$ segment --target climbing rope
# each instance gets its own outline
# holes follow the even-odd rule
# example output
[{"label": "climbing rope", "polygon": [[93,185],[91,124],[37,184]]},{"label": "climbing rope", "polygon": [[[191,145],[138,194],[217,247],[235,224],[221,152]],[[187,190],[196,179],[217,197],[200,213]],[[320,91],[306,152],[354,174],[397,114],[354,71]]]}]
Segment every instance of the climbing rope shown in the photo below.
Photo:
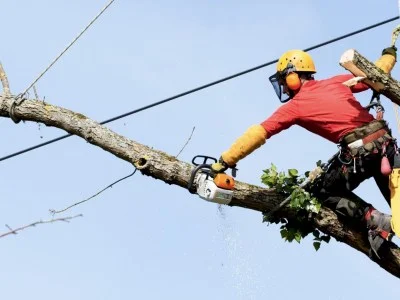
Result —
[{"label": "climbing rope", "polygon": [[49,70],[77,41],[92,25],[111,5],[115,0],[111,0],[100,12],[100,13],[95,16],[90,22],[78,35],[61,53],[57,56],[43,72],[28,86],[22,94],[23,95],[25,95],[27,91],[31,89]]},{"label": "climbing rope", "polygon": [[56,58],[52,61],[44,71],[40,73],[32,83],[20,94],[15,98],[11,105],[10,110],[10,117],[15,123],[19,123],[20,121],[15,115],[15,107],[19,105],[26,100],[25,96],[28,91],[46,74],[63,55],[75,44],[78,40],[96,21],[113,3],[116,0],[110,0],[106,6],[93,18],[90,22],[72,41]]},{"label": "climbing rope", "polygon": [[[391,46],[394,47],[397,39],[400,33],[400,25],[397,25],[393,31],[392,33]],[[393,102],[393,107],[395,115],[397,126],[398,131],[400,132],[400,118],[398,110],[399,110],[399,105]],[[400,15],[400,0],[398,0],[398,5],[399,17]]]}]

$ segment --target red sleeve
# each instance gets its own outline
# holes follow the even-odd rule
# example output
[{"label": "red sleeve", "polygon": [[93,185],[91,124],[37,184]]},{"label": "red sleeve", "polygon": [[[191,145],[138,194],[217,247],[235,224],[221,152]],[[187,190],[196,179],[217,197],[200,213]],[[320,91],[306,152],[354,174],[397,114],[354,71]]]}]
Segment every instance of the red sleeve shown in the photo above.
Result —
[{"label": "red sleeve", "polygon": [[263,122],[261,124],[267,132],[267,139],[274,135],[286,129],[295,124],[298,118],[298,111],[296,103],[293,100],[283,105],[279,108],[267,119]]},{"label": "red sleeve", "polygon": [[[370,87],[364,83],[360,82],[350,88],[353,93],[363,92],[364,91],[369,89]],[[339,80],[337,81],[341,82],[343,82],[342,83],[355,77],[354,75],[350,74],[345,74],[343,75],[338,75],[332,78]]]}]

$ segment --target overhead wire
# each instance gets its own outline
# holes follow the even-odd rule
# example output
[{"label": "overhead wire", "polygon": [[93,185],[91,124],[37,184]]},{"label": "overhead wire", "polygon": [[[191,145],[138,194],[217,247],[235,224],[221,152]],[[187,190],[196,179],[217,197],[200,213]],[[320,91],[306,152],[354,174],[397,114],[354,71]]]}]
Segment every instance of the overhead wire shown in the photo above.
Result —
[{"label": "overhead wire", "polygon": [[[142,107],[125,113],[100,122],[99,124],[104,125],[123,118],[131,115],[165,103],[199,91],[246,74],[276,63],[279,59],[275,59],[270,61],[234,74],[217,80],[186,91],[164,99]],[[349,33],[329,40],[310,47],[304,49],[304,51],[310,51],[358,34],[386,24],[396,20],[400,18],[400,16],[397,16],[374,24]],[[48,145],[67,138],[74,135],[72,134],[68,134],[61,136],[39,144],[35,145],[0,158],[0,162],[11,158]],[[36,83],[34,82],[32,86]]]}]

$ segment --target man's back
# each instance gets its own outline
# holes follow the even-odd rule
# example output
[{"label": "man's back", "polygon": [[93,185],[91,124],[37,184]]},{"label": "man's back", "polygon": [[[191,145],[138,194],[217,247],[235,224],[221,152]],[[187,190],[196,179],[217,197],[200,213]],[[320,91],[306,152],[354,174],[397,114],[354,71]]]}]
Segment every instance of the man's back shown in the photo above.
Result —
[{"label": "man's back", "polygon": [[269,118],[261,124],[267,132],[267,136],[270,137],[291,126],[296,124],[306,129],[337,144],[343,136],[354,129],[372,121],[374,118],[354,97],[353,92],[360,92],[369,88],[363,84],[359,84],[351,89],[344,85],[343,82],[353,77],[352,75],[340,75],[324,80],[312,80],[304,83],[300,90],[291,101],[283,105]]}]

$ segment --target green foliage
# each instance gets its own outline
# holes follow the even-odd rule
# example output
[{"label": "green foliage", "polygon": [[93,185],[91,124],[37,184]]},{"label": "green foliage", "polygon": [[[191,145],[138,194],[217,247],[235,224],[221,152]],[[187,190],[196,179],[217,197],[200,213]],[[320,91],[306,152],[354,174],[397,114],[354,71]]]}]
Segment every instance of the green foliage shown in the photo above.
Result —
[{"label": "green foliage", "polygon": [[[299,243],[305,237],[312,233],[313,233],[314,237],[313,245],[316,251],[320,248],[321,242],[329,243],[330,237],[327,235],[323,235],[319,230],[312,228],[310,220],[310,216],[317,214],[320,210],[322,204],[312,194],[312,193],[299,186],[306,180],[310,172],[305,172],[305,177],[301,177],[296,169],[290,169],[286,172],[279,172],[273,163],[270,168],[264,170],[260,180],[268,187],[275,189],[286,197],[290,197],[290,201],[287,205],[296,212],[296,218],[292,219],[278,218],[264,214],[263,222],[281,224],[280,231],[281,237],[286,241],[290,242],[295,241]],[[318,161],[316,166],[320,167],[322,163]]]},{"label": "green foliage", "polygon": [[270,169],[263,170],[264,173],[261,177],[261,181],[266,185],[271,188],[275,188],[279,193],[283,193],[287,195],[291,194],[293,186],[300,184],[305,180],[300,178],[299,178],[297,169],[288,169],[288,175],[285,174],[285,172],[278,172],[276,166],[272,163]]}]

